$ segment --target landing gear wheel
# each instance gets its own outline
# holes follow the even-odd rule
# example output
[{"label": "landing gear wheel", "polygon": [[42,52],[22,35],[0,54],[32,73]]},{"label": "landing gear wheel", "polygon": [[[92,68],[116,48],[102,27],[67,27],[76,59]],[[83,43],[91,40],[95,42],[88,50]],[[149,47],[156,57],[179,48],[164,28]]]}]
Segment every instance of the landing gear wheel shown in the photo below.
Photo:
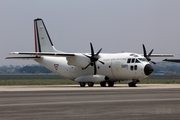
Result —
[{"label": "landing gear wheel", "polygon": [[85,87],[86,83],[84,82],[79,82],[80,86],[81,87]]},{"label": "landing gear wheel", "polygon": [[127,86],[132,87],[137,87],[136,84],[137,83],[131,82],[127,84],[129,85]]},{"label": "landing gear wheel", "polygon": [[114,86],[114,82],[108,82],[108,87],[113,87]]},{"label": "landing gear wheel", "polygon": [[106,82],[104,81],[105,82],[100,82],[101,87],[106,87]]},{"label": "landing gear wheel", "polygon": [[88,82],[88,86],[91,87],[95,86],[94,85],[94,82]]}]

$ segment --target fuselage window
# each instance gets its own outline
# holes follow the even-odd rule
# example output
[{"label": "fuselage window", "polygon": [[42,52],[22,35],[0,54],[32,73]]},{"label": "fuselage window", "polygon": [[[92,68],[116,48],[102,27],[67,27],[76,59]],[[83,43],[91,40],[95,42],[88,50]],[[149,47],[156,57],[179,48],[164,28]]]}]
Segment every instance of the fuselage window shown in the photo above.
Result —
[{"label": "fuselage window", "polygon": [[134,63],[135,59],[133,58],[131,62],[132,63]]},{"label": "fuselage window", "polygon": [[133,66],[130,66],[130,69],[133,70]]},{"label": "fuselage window", "polygon": [[136,66],[135,64],[134,69],[137,70],[137,65]]},{"label": "fuselage window", "polygon": [[130,63],[131,61],[130,57],[127,61],[127,63]]}]

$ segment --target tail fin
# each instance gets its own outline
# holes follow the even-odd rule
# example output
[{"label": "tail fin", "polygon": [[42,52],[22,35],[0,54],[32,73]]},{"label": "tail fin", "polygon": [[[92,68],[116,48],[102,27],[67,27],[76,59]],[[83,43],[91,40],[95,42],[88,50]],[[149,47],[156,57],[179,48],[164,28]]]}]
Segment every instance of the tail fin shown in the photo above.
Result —
[{"label": "tail fin", "polygon": [[35,52],[57,52],[59,51],[54,48],[56,47],[54,47],[49,35],[44,23],[42,19],[38,18],[34,20],[34,29],[35,45]]}]

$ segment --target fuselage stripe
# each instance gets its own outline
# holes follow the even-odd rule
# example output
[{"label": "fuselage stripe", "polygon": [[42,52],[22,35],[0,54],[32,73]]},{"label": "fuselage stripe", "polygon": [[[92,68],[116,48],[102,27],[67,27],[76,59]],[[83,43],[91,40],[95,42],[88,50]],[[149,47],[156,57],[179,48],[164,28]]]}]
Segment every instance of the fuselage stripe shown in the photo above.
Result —
[{"label": "fuselage stripe", "polygon": [[37,39],[39,50],[38,52],[41,52],[41,49],[39,37],[39,33],[37,25],[37,20],[36,22],[36,27],[37,35]]},{"label": "fuselage stripe", "polygon": [[36,22],[34,20],[34,34],[35,46],[35,52],[39,52],[37,50],[37,45],[36,32]]}]

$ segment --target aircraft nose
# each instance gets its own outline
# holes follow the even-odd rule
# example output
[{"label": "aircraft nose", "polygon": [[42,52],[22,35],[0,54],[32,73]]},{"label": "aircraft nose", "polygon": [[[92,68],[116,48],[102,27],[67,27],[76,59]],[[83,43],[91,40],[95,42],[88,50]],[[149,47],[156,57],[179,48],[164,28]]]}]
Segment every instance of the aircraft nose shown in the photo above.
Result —
[{"label": "aircraft nose", "polygon": [[150,64],[146,64],[148,65],[145,65],[144,70],[145,75],[147,75],[147,76],[151,74],[153,71],[153,69],[151,65]]}]

